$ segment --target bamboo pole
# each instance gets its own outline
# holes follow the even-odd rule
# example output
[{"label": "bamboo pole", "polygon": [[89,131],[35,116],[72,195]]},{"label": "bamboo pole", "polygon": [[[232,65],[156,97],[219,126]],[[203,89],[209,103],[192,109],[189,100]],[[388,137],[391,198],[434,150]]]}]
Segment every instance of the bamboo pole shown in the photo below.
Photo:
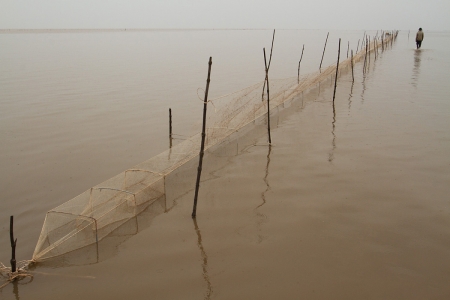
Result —
[{"label": "bamboo pole", "polygon": [[321,72],[321,68],[323,60],[326,47],[329,34],[329,33],[328,31],[325,43],[323,52],[319,68],[320,73]]},{"label": "bamboo pole", "polygon": [[351,62],[352,76],[352,83],[354,83],[354,75],[353,60],[353,50],[351,50]]},{"label": "bamboo pole", "polygon": [[198,194],[202,169],[202,165],[204,153],[205,138],[206,134],[205,132],[206,130],[206,121],[207,105],[207,101],[210,82],[210,78],[212,61],[212,57],[209,58],[208,69],[208,73],[205,94],[203,112],[203,119],[201,139],[201,146],[199,156],[199,162],[197,176],[195,192],[194,199],[194,203],[192,215],[191,214],[192,218],[196,218],[196,214]]},{"label": "bamboo pole", "polygon": [[170,107],[169,110],[169,136],[170,144],[170,148],[172,148],[172,112]]},{"label": "bamboo pole", "polygon": [[16,264],[16,251],[17,239],[14,239],[14,232],[13,228],[14,222],[14,217],[12,216],[10,216],[10,241],[12,250],[11,255],[11,261],[10,259],[11,267],[11,272],[14,273],[17,271]]},{"label": "bamboo pole", "polygon": [[264,47],[263,49],[264,58],[266,77],[265,82],[267,82],[267,115],[268,133],[268,140],[269,144],[271,144],[271,140],[270,123],[270,101],[269,82],[268,73],[270,65],[270,61],[269,59],[269,64],[267,64],[265,49]]},{"label": "bamboo pole", "polygon": [[335,80],[333,96],[333,113],[335,110],[335,99],[337,83],[338,73],[339,67],[340,53],[341,39],[339,39],[338,55],[337,60],[336,71]]},{"label": "bamboo pole", "polygon": [[382,38],[378,37],[377,40],[377,59],[379,57],[380,49],[380,39]]},{"label": "bamboo pole", "polygon": [[[273,46],[274,42],[275,30],[274,28],[272,41],[271,48],[271,49],[269,61],[269,69],[270,67],[270,66],[272,55]],[[264,99],[264,94],[266,83],[266,78],[264,81],[262,92],[262,102]]]},{"label": "bamboo pole", "polygon": [[172,115],[171,108],[169,108],[169,135],[172,136]]},{"label": "bamboo pole", "polygon": [[303,43],[302,51],[298,66],[298,85],[299,83],[300,67],[300,66],[302,59],[304,51],[304,45]]},{"label": "bamboo pole", "polygon": [[366,33],[364,30],[363,39],[362,37],[361,51],[365,45],[366,37]]},{"label": "bamboo pole", "polygon": [[347,60],[349,56],[349,42],[348,40],[348,44],[347,55]]},{"label": "bamboo pole", "polygon": [[375,62],[377,59],[377,55],[378,47],[377,40],[375,37],[374,42],[374,50]]},{"label": "bamboo pole", "polygon": [[363,68],[363,73],[365,73],[366,69],[367,57],[367,53],[368,49],[367,46],[367,39],[366,37],[365,50],[365,54]]},{"label": "bamboo pole", "polygon": [[264,89],[266,86],[267,94],[267,102],[268,108],[267,106],[268,112],[267,111],[268,117],[267,116],[268,131],[268,141],[270,145],[271,143],[270,120],[270,96],[269,81],[268,74],[270,67],[272,57],[274,40],[275,33],[275,29],[274,28],[273,35],[271,49],[269,60],[268,64],[266,58],[265,48],[263,48],[264,59],[265,67],[265,78],[263,87],[262,98],[263,101],[264,97]]}]

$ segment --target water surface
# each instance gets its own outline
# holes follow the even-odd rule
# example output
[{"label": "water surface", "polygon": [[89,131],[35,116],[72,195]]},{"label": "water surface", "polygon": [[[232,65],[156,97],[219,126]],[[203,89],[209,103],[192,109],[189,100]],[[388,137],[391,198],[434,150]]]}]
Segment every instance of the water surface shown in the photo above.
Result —
[{"label": "water surface", "polygon": [[[354,85],[349,70],[343,70],[338,82],[335,116],[332,107],[332,81],[328,80],[297,99],[273,118],[272,146],[266,145],[266,137],[257,132],[238,143],[247,145],[243,148],[230,146],[207,156],[200,193],[197,222],[190,218],[193,193],[189,192],[167,213],[155,209],[140,216],[143,225],[138,235],[123,233],[98,263],[70,267],[38,266],[32,284],[7,286],[0,294],[6,299],[71,299],[105,297],[112,299],[151,297],[157,299],[270,299],[278,298],[333,299],[447,299],[450,295],[448,284],[450,277],[450,205],[449,201],[450,159],[449,89],[446,80],[450,66],[449,33],[428,33],[421,50],[414,50],[414,40],[408,41],[407,33],[401,33],[396,44],[370,64],[369,71],[363,75],[361,62],[356,65]],[[0,240],[5,241],[0,249],[0,262],[9,262],[8,216],[15,214],[19,259],[31,258],[46,211],[68,200],[94,185],[168,148],[167,110],[170,106],[174,112],[174,129],[181,134],[190,134],[199,127],[191,126],[201,114],[201,104],[197,96],[197,88],[204,88],[208,58],[213,55],[212,96],[236,91],[263,79],[262,47],[269,48],[272,32],[268,31],[204,31],[41,33],[1,34],[0,100],[1,176],[2,197],[0,215]],[[302,71],[317,71],[326,31],[278,31],[276,38],[272,69],[274,78],[295,77],[301,46],[305,44]],[[331,32],[323,65],[329,65],[335,60],[338,36],[354,45],[364,32],[353,32]]]}]

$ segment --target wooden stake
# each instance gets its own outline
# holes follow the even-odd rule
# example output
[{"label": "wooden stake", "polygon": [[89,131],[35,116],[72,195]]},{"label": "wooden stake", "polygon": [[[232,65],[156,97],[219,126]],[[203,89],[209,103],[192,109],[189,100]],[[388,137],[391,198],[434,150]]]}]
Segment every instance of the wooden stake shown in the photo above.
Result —
[{"label": "wooden stake", "polygon": [[208,69],[208,73],[205,94],[203,112],[203,119],[201,139],[201,146],[199,156],[199,161],[197,177],[196,184],[194,200],[193,212],[192,213],[192,218],[196,218],[196,214],[198,194],[202,169],[202,164],[204,153],[205,138],[206,134],[205,132],[206,130],[206,121],[207,105],[207,101],[210,82],[210,78],[212,61],[212,57],[209,58]]},{"label": "wooden stake", "polygon": [[172,115],[171,108],[169,108],[169,135],[172,136]]},{"label": "wooden stake", "polygon": [[349,56],[349,42],[348,40],[348,44],[347,55],[347,60]]},{"label": "wooden stake", "polygon": [[169,108],[169,135],[170,145],[170,149],[172,146],[172,115],[171,108]]},{"label": "wooden stake", "polygon": [[270,67],[272,55],[274,40],[275,33],[275,29],[274,28],[270,55],[268,64],[266,58],[265,48],[263,48],[264,59],[265,67],[265,77],[262,94],[262,101],[264,98],[264,89],[267,85],[266,91],[267,89],[267,93],[268,113],[268,117],[267,121],[268,125],[268,138],[269,144],[271,143],[270,122],[270,100],[269,85],[269,81],[268,74]]},{"label": "wooden stake", "polygon": [[269,82],[268,73],[270,65],[270,61],[269,59],[269,64],[267,64],[266,57],[265,48],[263,48],[264,59],[266,76],[265,82],[267,82],[267,109],[268,109],[267,113],[268,133],[268,140],[269,144],[271,144],[271,140],[270,123],[270,101]]},{"label": "wooden stake", "polygon": [[300,68],[301,61],[303,56],[304,48],[304,43],[302,49],[301,57],[299,61],[298,70],[298,85],[299,83]]},{"label": "wooden stake", "polygon": [[352,83],[354,83],[354,75],[353,60],[353,50],[351,50],[351,62],[352,76]]},{"label": "wooden stake", "polygon": [[359,53],[358,52],[360,41],[360,39],[358,39],[357,48],[356,49],[356,53],[355,54]]},{"label": "wooden stake", "polygon": [[378,47],[377,40],[375,37],[374,42],[374,50],[375,62],[377,59],[377,53]]},{"label": "wooden stake", "polygon": [[324,55],[327,43],[328,35],[329,37],[329,33],[328,31],[325,43],[323,52],[321,62],[319,67],[319,71],[321,71],[322,62],[323,62]]},{"label": "wooden stake", "polygon": [[366,69],[367,52],[367,42],[366,40],[365,47],[365,54],[363,68],[363,73],[365,73]]},{"label": "wooden stake", "polygon": [[[270,66],[272,55],[273,46],[274,42],[275,30],[274,28],[272,41],[271,48],[270,56],[269,60],[269,64],[268,68],[270,68]],[[263,97],[264,99],[264,94],[266,83],[266,79],[265,79],[262,91],[262,101],[264,100]]]},{"label": "wooden stake", "polygon": [[11,272],[14,273],[17,271],[16,264],[16,255],[15,250],[16,252],[17,239],[14,239],[14,232],[13,228],[14,222],[14,217],[12,216],[10,216],[10,240],[12,251],[10,263],[11,263]]},{"label": "wooden stake", "polygon": [[361,44],[361,49],[362,51],[365,44],[366,38],[366,33],[364,30],[364,32]]},{"label": "wooden stake", "polygon": [[339,66],[340,52],[341,39],[339,39],[339,44],[338,53],[336,69],[335,82],[333,96],[333,112],[334,110],[335,96],[336,92],[337,82]]}]

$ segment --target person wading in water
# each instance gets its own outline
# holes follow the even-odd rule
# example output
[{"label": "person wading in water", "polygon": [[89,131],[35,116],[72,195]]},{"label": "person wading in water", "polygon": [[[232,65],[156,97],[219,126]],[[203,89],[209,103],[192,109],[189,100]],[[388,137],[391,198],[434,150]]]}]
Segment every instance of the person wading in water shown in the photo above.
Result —
[{"label": "person wading in water", "polygon": [[416,43],[417,49],[421,48],[421,45],[424,38],[424,34],[421,27],[420,29],[419,27],[419,30],[416,35]]}]

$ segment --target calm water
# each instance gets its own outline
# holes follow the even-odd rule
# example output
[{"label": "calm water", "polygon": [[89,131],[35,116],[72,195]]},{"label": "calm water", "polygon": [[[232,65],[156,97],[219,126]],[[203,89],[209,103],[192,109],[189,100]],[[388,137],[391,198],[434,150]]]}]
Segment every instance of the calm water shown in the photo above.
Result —
[{"label": "calm water", "polygon": [[[264,74],[263,47],[270,48],[272,31],[169,31],[123,32],[43,33],[0,34],[0,43],[0,125],[2,162],[1,187],[4,194],[0,218],[4,220],[12,214],[23,220],[22,226],[18,221],[17,226],[32,246],[36,241],[44,215],[50,209],[132,166],[168,149],[168,109],[172,107],[174,134],[188,135],[200,129],[192,125],[201,119],[202,104],[197,95],[197,88],[205,89],[208,57],[213,56],[211,97],[233,92],[262,81]],[[276,36],[272,66],[273,78],[296,77],[302,46],[306,43],[301,72],[317,71],[327,32],[317,31],[279,31]],[[338,33],[331,32],[323,65],[327,66],[336,59]],[[344,32],[356,49],[357,40],[362,38],[364,32]],[[26,256],[30,256],[33,246],[18,249]]]},{"label": "calm water", "polygon": [[[448,299],[450,272],[450,204],[448,199],[450,176],[450,89],[447,83],[450,67],[450,33],[426,33],[422,51],[414,50],[414,40],[402,32],[392,50],[383,53],[363,77],[361,64],[356,65],[355,84],[351,85],[351,74],[344,71],[338,85],[335,118],[331,108],[332,89],[330,80],[298,99],[274,121],[273,147],[255,146],[238,153],[226,150],[206,158],[207,168],[200,196],[198,224],[191,222],[190,211],[193,196],[190,192],[168,213],[149,217],[143,230],[115,247],[99,264],[59,268],[39,267],[33,283],[6,287],[0,294],[4,299],[71,299],[105,297],[113,299],[152,297],[156,299],[271,299],[275,298],[338,299]],[[1,163],[0,184],[3,195],[0,206],[0,261],[7,263],[10,255],[8,229],[9,215],[15,215],[19,259],[31,258],[46,212],[96,184],[168,148],[168,107],[173,108],[175,133],[190,134],[198,128],[192,125],[200,118],[202,105],[197,96],[197,88],[204,88],[209,55],[213,57],[211,95],[216,96],[241,89],[262,80],[264,75],[262,47],[270,48],[271,30],[236,31],[175,31],[0,34],[0,143]],[[302,44],[306,44],[301,72],[316,71],[320,62],[326,31],[277,31],[271,73],[274,78],[296,77]],[[346,57],[347,40],[353,50],[364,32],[330,32],[324,66],[335,62],[338,37],[344,38],[340,57]],[[256,137],[256,145],[264,145],[265,137]]]}]

